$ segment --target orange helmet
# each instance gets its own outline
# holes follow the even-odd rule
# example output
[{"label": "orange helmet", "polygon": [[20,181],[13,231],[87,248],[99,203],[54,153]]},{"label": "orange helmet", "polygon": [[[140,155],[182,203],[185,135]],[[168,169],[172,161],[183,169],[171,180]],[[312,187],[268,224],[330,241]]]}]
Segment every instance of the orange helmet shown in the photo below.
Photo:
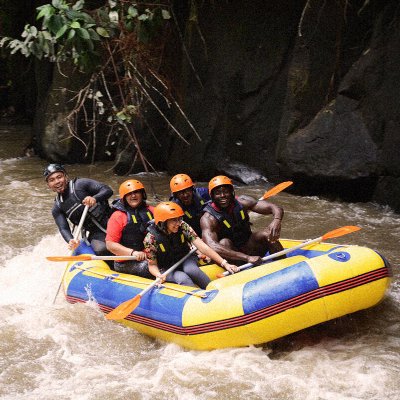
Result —
[{"label": "orange helmet", "polygon": [[224,185],[228,185],[232,186],[232,191],[233,189],[233,184],[230,178],[229,178],[226,176],[220,175],[213,178],[209,181],[209,194],[211,195],[212,190],[217,187],[220,186]]},{"label": "orange helmet", "polygon": [[145,196],[145,190],[143,185],[140,181],[131,179],[125,181],[120,185],[119,190],[119,195],[121,199],[123,199],[125,195],[133,191],[139,190],[142,189]]},{"label": "orange helmet", "polygon": [[185,214],[184,213],[181,207],[177,204],[173,202],[160,202],[154,209],[153,213],[156,225],[157,223],[166,221],[169,219],[180,217],[181,217]]},{"label": "orange helmet", "polygon": [[176,193],[177,192],[194,186],[192,180],[188,175],[184,174],[177,174],[171,179],[170,184],[170,188],[172,193]]}]

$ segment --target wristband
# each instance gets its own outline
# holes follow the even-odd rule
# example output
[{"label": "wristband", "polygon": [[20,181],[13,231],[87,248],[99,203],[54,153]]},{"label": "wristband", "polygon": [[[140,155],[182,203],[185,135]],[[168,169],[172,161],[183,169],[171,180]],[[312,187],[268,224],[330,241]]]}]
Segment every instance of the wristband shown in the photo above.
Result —
[{"label": "wristband", "polygon": [[133,248],[130,255],[133,256],[133,254],[135,251]]},{"label": "wristband", "polygon": [[228,260],[224,259],[223,260],[220,265],[220,266],[224,268],[224,267],[227,263],[227,261]]},{"label": "wristband", "polygon": [[282,220],[282,218],[274,217],[274,219]]}]

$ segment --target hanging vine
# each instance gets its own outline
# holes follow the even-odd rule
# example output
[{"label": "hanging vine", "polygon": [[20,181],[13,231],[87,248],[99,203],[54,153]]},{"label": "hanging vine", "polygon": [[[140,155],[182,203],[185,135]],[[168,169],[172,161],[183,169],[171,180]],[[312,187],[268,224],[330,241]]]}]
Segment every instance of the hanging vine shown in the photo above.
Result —
[{"label": "hanging vine", "polygon": [[[7,47],[13,55],[18,52],[26,56],[56,62],[61,74],[64,61],[72,61],[76,68],[90,76],[88,84],[72,95],[73,107],[66,119],[70,135],[78,139],[85,147],[87,155],[92,145],[92,162],[96,148],[96,136],[101,132],[107,131],[109,135],[121,132],[128,138],[128,146],[133,145],[137,152],[133,161],[139,158],[146,172],[155,169],[142,151],[134,127],[134,120],[140,120],[148,125],[143,110],[150,105],[156,109],[171,131],[182,140],[186,141],[163,110],[173,108],[182,115],[200,141],[200,137],[173,96],[173,91],[169,82],[160,70],[165,44],[174,25],[170,0],[132,2],[127,0],[105,2],[103,6],[94,10],[85,9],[85,0],[70,2],[64,0],[52,0],[51,4],[46,4],[37,8],[37,20],[41,27],[26,24],[21,39],[1,38],[0,47]],[[78,119],[83,119],[86,127],[86,132],[77,132]],[[83,133],[90,136],[90,140],[83,140]]]}]

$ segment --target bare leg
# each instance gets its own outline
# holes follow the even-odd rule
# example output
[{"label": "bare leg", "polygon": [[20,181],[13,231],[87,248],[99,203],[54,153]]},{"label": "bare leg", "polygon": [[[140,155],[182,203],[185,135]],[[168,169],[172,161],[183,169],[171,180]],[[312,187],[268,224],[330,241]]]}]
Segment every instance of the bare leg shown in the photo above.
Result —
[{"label": "bare leg", "polygon": [[[257,231],[253,232],[248,241],[240,250],[241,251],[247,254],[252,255],[263,257],[267,251],[271,254],[281,251],[283,248],[282,244],[278,241],[274,242],[270,242],[268,239],[268,233],[265,231]],[[285,256],[282,256],[276,259],[285,258]]]}]

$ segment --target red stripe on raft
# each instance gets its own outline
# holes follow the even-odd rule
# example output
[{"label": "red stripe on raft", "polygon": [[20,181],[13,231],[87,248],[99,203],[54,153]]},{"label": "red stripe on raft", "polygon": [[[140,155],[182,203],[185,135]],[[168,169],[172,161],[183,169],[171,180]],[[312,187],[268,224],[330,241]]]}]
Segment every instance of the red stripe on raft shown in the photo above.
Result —
[{"label": "red stripe on raft", "polygon": [[[194,335],[238,327],[259,321],[266,318],[283,312],[292,308],[300,306],[317,299],[342,292],[390,276],[389,271],[386,267],[385,267],[342,281],[325,286],[303,294],[293,298],[246,315],[239,316],[224,320],[205,323],[200,325],[185,327],[181,327],[162,322],[134,314],[128,315],[125,319],[133,322],[180,335]],[[67,301],[71,303],[81,302],[85,302],[84,300],[71,296],[67,296]],[[99,304],[100,309],[106,313],[110,312],[113,308]]]}]

